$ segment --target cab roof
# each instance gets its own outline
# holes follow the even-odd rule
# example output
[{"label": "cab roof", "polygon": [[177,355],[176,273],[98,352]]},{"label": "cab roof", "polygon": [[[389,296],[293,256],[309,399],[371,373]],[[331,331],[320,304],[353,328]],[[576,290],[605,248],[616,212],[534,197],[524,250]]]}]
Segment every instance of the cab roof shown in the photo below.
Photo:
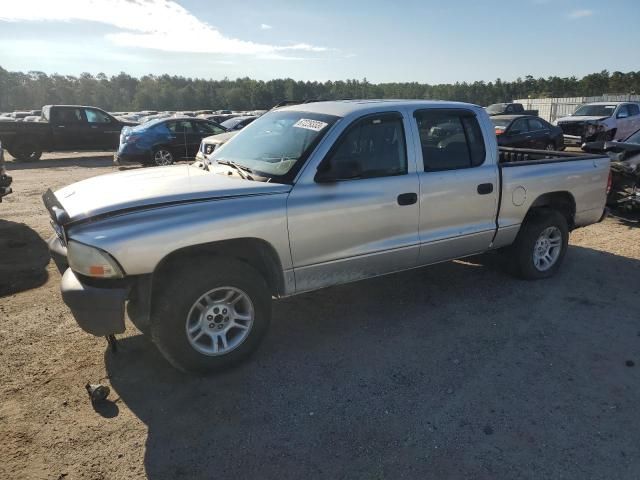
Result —
[{"label": "cab roof", "polygon": [[344,117],[356,113],[364,114],[377,111],[381,109],[388,110],[407,108],[461,108],[477,110],[482,108],[476,105],[467,103],[436,100],[386,100],[376,99],[374,100],[345,100],[316,102],[293,105],[277,108],[278,111],[300,111],[332,115],[340,117]]}]

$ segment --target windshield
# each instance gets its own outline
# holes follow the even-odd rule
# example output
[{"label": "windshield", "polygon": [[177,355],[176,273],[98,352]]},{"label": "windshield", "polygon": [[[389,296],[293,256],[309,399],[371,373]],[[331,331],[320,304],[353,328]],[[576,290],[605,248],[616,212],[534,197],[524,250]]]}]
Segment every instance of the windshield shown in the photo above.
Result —
[{"label": "windshield", "polygon": [[630,136],[624,141],[627,143],[633,143],[640,144],[640,130],[638,130]]},{"label": "windshield", "polygon": [[504,111],[505,109],[505,104],[493,104],[486,107],[486,111],[489,113],[500,113]]},{"label": "windshield", "polygon": [[234,127],[244,119],[245,118],[239,117],[234,117],[236,118],[229,119],[221,123],[222,126],[228,129],[232,129]]},{"label": "windshield", "polygon": [[290,111],[274,111],[257,119],[247,126],[236,135],[233,140],[225,144],[213,154],[212,161],[230,161],[259,173],[269,176],[284,176],[294,171],[294,166],[298,167],[305,161],[306,157],[339,117],[329,115],[306,112]]},{"label": "windshield", "polygon": [[607,117],[612,116],[616,108],[616,105],[583,105],[574,112],[573,116],[592,116]]},{"label": "windshield", "polygon": [[512,120],[510,119],[498,118],[492,117],[491,120],[494,125],[494,127],[502,127],[506,128],[510,124]]}]

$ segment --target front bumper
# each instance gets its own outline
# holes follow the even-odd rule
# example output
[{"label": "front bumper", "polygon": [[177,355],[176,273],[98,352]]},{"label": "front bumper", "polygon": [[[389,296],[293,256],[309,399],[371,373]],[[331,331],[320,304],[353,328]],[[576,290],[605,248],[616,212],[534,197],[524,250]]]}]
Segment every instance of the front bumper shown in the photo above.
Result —
[{"label": "front bumper", "polygon": [[58,237],[54,235],[47,241],[50,254],[62,276],[61,285],[61,292],[64,303],[68,306],[80,328],[88,333],[98,336],[103,336],[125,332],[124,316],[125,304],[130,292],[130,286],[124,286],[116,288],[97,287],[85,284],[69,267],[67,259],[67,250]]},{"label": "front bumper", "polygon": [[61,283],[61,292],[64,303],[68,306],[81,329],[95,336],[104,336],[125,332],[124,316],[125,302],[129,292],[129,288],[97,288],[84,284],[71,269],[67,269],[63,275]]},{"label": "front bumper", "polygon": [[565,134],[563,135],[564,139],[564,146],[577,147],[575,146],[580,147],[584,142],[582,137],[581,136],[569,135]]}]

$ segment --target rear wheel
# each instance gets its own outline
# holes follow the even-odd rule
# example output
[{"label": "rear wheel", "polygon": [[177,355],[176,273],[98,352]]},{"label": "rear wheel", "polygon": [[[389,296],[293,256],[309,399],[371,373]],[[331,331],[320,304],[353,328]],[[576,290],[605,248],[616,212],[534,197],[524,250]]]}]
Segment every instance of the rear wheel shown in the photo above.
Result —
[{"label": "rear wheel", "polygon": [[544,210],[530,216],[522,226],[512,250],[512,258],[516,272],[521,278],[532,280],[546,278],[554,275],[560,267],[568,246],[568,228],[566,218],[557,211],[549,210]]},{"label": "rear wheel", "polygon": [[21,142],[11,147],[9,153],[16,161],[21,162],[26,162],[35,161],[39,160],[42,154],[42,151],[37,149],[26,142]]},{"label": "rear wheel", "polygon": [[552,143],[550,143],[546,145],[545,150],[548,151],[555,151],[555,145]]},{"label": "rear wheel", "polygon": [[157,166],[166,166],[170,165],[174,163],[174,159],[172,153],[168,149],[164,148],[157,148],[153,153],[153,163]]},{"label": "rear wheel", "polygon": [[271,315],[271,295],[266,283],[260,274],[247,264],[237,260],[213,257],[190,265],[163,283],[154,297],[150,329],[153,341],[168,361],[177,368],[186,371],[205,373],[230,366],[246,358],[256,349],[268,328]]}]

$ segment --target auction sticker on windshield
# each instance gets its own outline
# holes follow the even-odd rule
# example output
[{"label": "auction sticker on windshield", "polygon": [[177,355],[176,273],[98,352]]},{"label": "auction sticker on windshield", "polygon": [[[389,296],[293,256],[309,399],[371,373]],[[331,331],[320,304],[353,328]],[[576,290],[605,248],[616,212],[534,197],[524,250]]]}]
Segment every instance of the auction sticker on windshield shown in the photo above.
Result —
[{"label": "auction sticker on windshield", "polygon": [[311,130],[318,132],[320,131],[328,125],[327,123],[321,121],[309,119],[300,119],[293,126],[299,128]]}]

